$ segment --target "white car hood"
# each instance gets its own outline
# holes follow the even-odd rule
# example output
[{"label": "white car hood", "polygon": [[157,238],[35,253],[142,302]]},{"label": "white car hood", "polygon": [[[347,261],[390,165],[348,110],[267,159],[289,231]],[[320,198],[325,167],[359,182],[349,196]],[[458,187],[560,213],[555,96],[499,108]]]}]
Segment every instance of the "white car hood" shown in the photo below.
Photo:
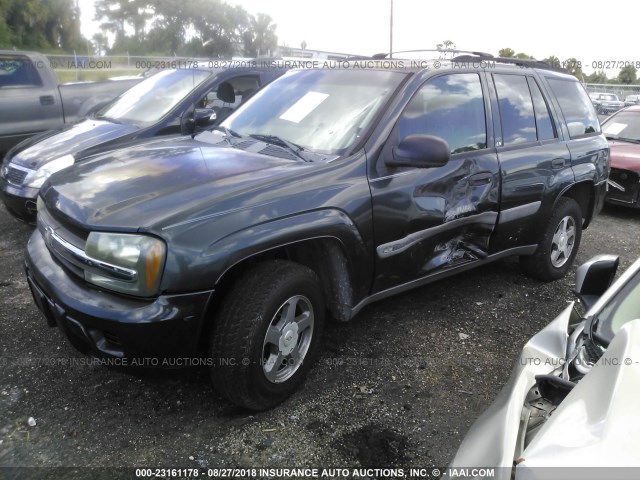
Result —
[{"label": "white car hood", "polygon": [[599,466],[640,467],[640,359],[640,318],[624,324],[616,335],[603,356],[587,375],[578,383],[550,417],[522,454],[523,462],[518,465],[516,478],[544,478],[524,472],[532,467],[594,467]]},{"label": "white car hood", "polygon": [[[516,480],[552,478],[571,473],[548,467],[640,467],[640,354],[640,318],[626,323],[616,335],[602,357],[592,369],[571,391],[521,454],[516,470]],[[535,375],[551,373],[566,356],[567,329],[573,306],[573,302],[550,324],[529,340],[524,348],[508,382],[493,403],[471,427],[449,467],[451,469],[464,469],[467,475],[475,468],[495,468],[495,478],[511,478],[520,418],[527,393],[535,383]],[[591,470],[595,476],[590,476],[588,468],[580,468],[575,479],[602,478],[603,470]],[[622,478],[636,478],[628,476],[621,469]],[[626,471],[630,475],[638,474],[638,470]]]}]

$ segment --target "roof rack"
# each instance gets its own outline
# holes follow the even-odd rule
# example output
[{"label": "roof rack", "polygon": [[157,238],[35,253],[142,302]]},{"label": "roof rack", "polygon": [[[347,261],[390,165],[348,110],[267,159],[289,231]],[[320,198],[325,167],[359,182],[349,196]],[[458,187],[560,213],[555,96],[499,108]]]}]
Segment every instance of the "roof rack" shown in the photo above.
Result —
[{"label": "roof rack", "polygon": [[[512,64],[518,66],[533,68],[537,68],[567,73],[565,69],[553,66],[547,62],[534,59],[522,59],[515,57],[496,57],[490,56],[489,58],[492,62],[507,64]],[[478,56],[474,55],[460,55],[451,59],[452,62],[471,62],[488,59],[488,58],[483,55]]]},{"label": "roof rack", "polygon": [[[455,49],[416,49],[412,50],[407,50],[397,51],[391,52],[392,55],[407,53],[433,52],[442,53],[451,53],[455,55],[460,54],[471,54],[479,57],[488,58],[495,58],[491,54],[483,52],[474,51],[470,51]],[[378,53],[371,56],[371,58],[378,59],[383,59],[388,57],[390,53],[385,53]]]}]

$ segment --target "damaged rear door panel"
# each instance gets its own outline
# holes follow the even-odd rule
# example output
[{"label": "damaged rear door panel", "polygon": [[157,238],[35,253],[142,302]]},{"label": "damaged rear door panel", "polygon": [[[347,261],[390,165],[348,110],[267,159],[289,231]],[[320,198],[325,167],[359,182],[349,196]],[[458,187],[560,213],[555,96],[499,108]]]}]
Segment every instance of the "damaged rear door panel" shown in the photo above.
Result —
[{"label": "damaged rear door panel", "polygon": [[541,229],[534,219],[547,217],[554,201],[563,190],[574,183],[574,176],[571,166],[571,155],[564,140],[560,122],[556,112],[543,96],[539,81],[532,72],[517,73],[492,73],[488,75],[492,109],[500,114],[495,116],[496,144],[501,172],[501,195],[500,214],[491,248],[492,253],[502,251],[516,245],[536,243]]}]

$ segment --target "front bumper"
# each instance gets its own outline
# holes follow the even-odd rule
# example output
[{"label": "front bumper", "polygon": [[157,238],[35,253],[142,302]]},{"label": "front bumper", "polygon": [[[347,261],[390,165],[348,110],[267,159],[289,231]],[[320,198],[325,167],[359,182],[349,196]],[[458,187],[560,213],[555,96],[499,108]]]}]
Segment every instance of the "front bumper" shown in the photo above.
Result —
[{"label": "front bumper", "polygon": [[199,342],[205,323],[205,315],[213,290],[179,295],[164,295],[150,299],[138,299],[107,293],[89,285],[81,279],[65,271],[51,256],[40,233],[37,229],[29,239],[26,250],[25,268],[28,282],[35,302],[50,326],[58,326],[77,349],[85,353],[89,352],[102,357],[128,358],[131,365],[136,358],[140,365],[162,366],[161,360],[172,358],[193,358],[199,354]]},{"label": "front bumper", "polygon": [[13,216],[22,221],[35,224],[37,211],[36,208],[36,202],[39,191],[39,188],[34,188],[14,185],[10,183],[4,178],[0,176],[0,195],[7,209]]},{"label": "front bumper", "polygon": [[639,197],[640,199],[640,173],[628,170],[624,170],[615,168],[611,168],[609,179],[618,186],[624,189],[624,192],[615,186],[610,185],[608,191],[606,198],[606,202],[610,204],[623,205],[631,207],[640,208]]},{"label": "front bumper", "polygon": [[623,105],[617,105],[601,104],[596,107],[596,110],[600,113],[613,113],[619,110],[625,106]]}]

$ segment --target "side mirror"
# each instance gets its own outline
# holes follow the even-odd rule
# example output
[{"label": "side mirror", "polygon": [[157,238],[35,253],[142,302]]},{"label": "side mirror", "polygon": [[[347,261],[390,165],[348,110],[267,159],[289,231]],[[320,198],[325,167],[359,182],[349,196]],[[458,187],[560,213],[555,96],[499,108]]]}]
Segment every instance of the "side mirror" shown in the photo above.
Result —
[{"label": "side mirror", "polygon": [[444,139],[435,136],[419,134],[413,134],[403,138],[397,146],[392,149],[392,158],[386,159],[385,163],[389,166],[396,167],[430,168],[443,166],[447,164],[450,158],[450,149],[448,144]]},{"label": "side mirror", "polygon": [[583,304],[586,310],[589,310],[609,287],[612,283],[618,267],[619,261],[619,256],[603,254],[594,257],[579,267],[576,272],[576,283],[574,292]]}]

